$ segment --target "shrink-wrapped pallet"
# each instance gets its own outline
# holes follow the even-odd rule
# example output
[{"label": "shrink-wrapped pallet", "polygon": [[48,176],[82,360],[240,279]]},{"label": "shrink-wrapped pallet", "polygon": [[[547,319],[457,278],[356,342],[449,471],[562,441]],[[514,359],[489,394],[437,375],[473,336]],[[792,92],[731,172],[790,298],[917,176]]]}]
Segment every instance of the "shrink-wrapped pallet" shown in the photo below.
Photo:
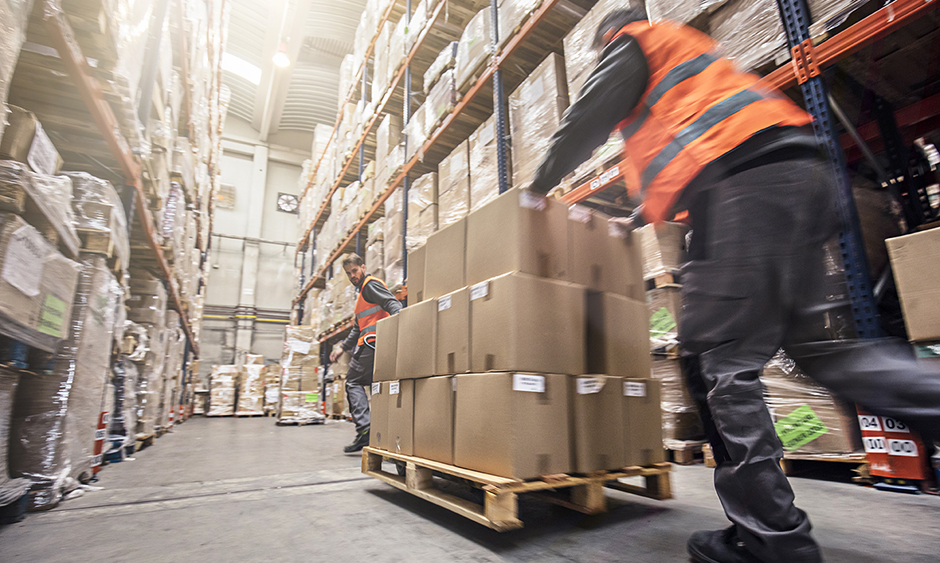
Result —
[{"label": "shrink-wrapped pallet", "polygon": [[65,174],[72,180],[72,207],[74,214],[76,229],[83,231],[90,231],[108,235],[114,248],[114,253],[125,267],[129,264],[130,250],[128,236],[127,221],[121,200],[114,188],[109,182],[82,172],[70,172]]},{"label": "shrink-wrapped pallet", "polygon": [[425,73],[423,78],[424,93],[428,94],[445,72],[449,69],[455,68],[458,46],[459,42],[455,41],[448,44],[438,55]]},{"label": "shrink-wrapped pallet", "polygon": [[453,70],[447,70],[442,75],[430,92],[424,104],[425,110],[425,130],[429,136],[443,120],[453,110],[456,103],[456,93]]},{"label": "shrink-wrapped pallet", "polygon": [[478,69],[487,61],[492,52],[492,34],[491,30],[492,24],[491,7],[486,7],[475,15],[467,24],[458,43],[455,65],[455,72],[456,86],[459,91],[465,91],[471,81],[477,74]]},{"label": "shrink-wrapped pallet", "polygon": [[0,56],[0,139],[2,139],[7,122],[6,115],[6,104],[9,88],[20,53],[22,45],[25,40],[27,27],[33,4],[32,0],[18,1],[1,0],[0,5]]},{"label": "shrink-wrapped pallet", "polygon": [[79,241],[75,228],[75,219],[71,205],[73,194],[72,180],[65,176],[54,176],[30,171],[26,164],[10,160],[1,160],[0,165],[0,210],[12,212],[22,216],[39,228],[49,241],[60,241],[66,246],[78,249]]},{"label": "shrink-wrapped pallet", "polygon": [[136,365],[127,358],[121,358],[114,363],[111,373],[112,377],[111,381],[114,388],[114,405],[108,432],[109,450],[127,447],[135,444],[137,423],[136,416],[136,392],[138,373]]},{"label": "shrink-wrapped pallet", "polygon": [[[615,10],[628,9],[642,6],[642,2],[637,0],[600,0],[577,24],[564,38],[564,55],[569,95],[571,103],[576,101],[582,86],[595,67],[598,53],[593,46],[594,38],[598,25],[607,14]],[[670,2],[674,5],[682,2]]]},{"label": "shrink-wrapped pallet", "polygon": [[689,230],[689,226],[682,223],[667,222],[654,225],[650,224],[640,228],[635,233],[640,238],[644,279],[651,279],[663,274],[678,272],[686,259],[686,235]]},{"label": "shrink-wrapped pallet", "polygon": [[659,356],[654,355],[652,363],[652,377],[661,383],[661,406],[663,421],[663,440],[696,440],[702,438],[704,432],[698,409],[688,390],[684,376],[678,359]]},{"label": "shrink-wrapped pallet", "polygon": [[470,186],[469,141],[463,141],[451,153],[441,161],[438,167],[438,227],[443,228],[454,223],[468,214],[470,206]]},{"label": "shrink-wrapped pallet", "polygon": [[[470,177],[470,212],[478,209],[499,195],[497,148],[497,124],[495,116],[490,116],[468,139]],[[511,180],[511,154],[507,154],[507,180]],[[507,142],[507,153],[510,151]]]},{"label": "shrink-wrapped pallet", "polygon": [[215,365],[213,367],[209,382],[210,388],[210,399],[209,410],[206,416],[226,416],[234,414],[236,385],[240,371],[237,365]]},{"label": "shrink-wrapped pallet", "polygon": [[10,478],[8,458],[13,410],[13,404],[17,385],[20,377],[19,372],[5,368],[0,367],[0,508],[17,500],[29,490],[31,483],[28,478]]},{"label": "shrink-wrapped pallet", "polygon": [[241,415],[248,415],[263,414],[264,394],[264,388],[265,384],[263,376],[264,365],[259,364],[246,364],[242,370],[238,388],[238,400],[236,414]]},{"label": "shrink-wrapped pallet", "polygon": [[428,237],[437,229],[438,199],[438,175],[435,171],[422,176],[415,180],[409,190],[408,198],[407,245],[409,252],[425,244]]},{"label": "shrink-wrapped pallet", "polygon": [[417,108],[404,128],[403,132],[405,140],[405,154],[404,162],[410,162],[415,155],[420,153],[419,160],[423,159],[422,149],[427,139],[428,113],[429,104],[425,103]]},{"label": "shrink-wrapped pallet", "polygon": [[402,237],[403,217],[402,204],[403,190],[399,187],[394,190],[385,203],[384,265],[386,278],[385,282],[391,288],[400,287],[403,282],[403,242]]},{"label": "shrink-wrapped pallet", "polygon": [[650,21],[668,20],[684,24],[691,22],[699,16],[707,13],[726,3],[727,0],[646,0],[647,13]]}]

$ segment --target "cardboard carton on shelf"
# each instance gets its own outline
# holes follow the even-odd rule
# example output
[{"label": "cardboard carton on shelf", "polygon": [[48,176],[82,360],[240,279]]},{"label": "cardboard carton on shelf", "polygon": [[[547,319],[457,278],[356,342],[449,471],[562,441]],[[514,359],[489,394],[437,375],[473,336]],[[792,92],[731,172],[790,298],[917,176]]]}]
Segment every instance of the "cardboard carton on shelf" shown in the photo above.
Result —
[{"label": "cardboard carton on shelf", "polygon": [[569,259],[569,280],[594,290],[609,292],[635,299],[642,300],[645,289],[640,250],[637,240],[631,233],[624,233],[608,224],[610,216],[583,206],[575,205],[570,208],[568,213]]},{"label": "cardboard carton on shelf", "polygon": [[453,465],[454,431],[455,384],[453,376],[440,376],[414,380],[414,456]]},{"label": "cardboard carton on shelf", "polygon": [[388,416],[386,449],[392,452],[407,455],[413,455],[414,433],[414,380],[408,379],[388,382]]},{"label": "cardboard carton on shelf", "polygon": [[627,443],[625,436],[626,426],[623,393],[623,378],[603,375],[569,377],[569,391],[572,403],[571,420],[571,437],[573,448],[573,471],[583,473],[621,468],[626,466],[626,454],[624,449]]},{"label": "cardboard carton on shelf", "polygon": [[8,105],[9,112],[6,117],[8,125],[3,131],[3,135],[0,141],[0,159],[12,159],[29,165],[32,170],[43,174],[54,175],[59,172],[64,162],[33,112],[12,105]]},{"label": "cardboard carton on shelf", "polygon": [[441,297],[437,299],[437,316],[436,355],[435,374],[441,375],[470,372],[470,288],[463,288],[457,291]]},{"label": "cardboard carton on shelf", "polygon": [[400,314],[385,318],[379,321],[376,326],[376,341],[375,364],[373,376],[373,381],[389,381],[397,379],[397,353],[398,347]]},{"label": "cardboard carton on shelf", "polygon": [[417,304],[425,300],[426,271],[427,245],[422,245],[408,253],[408,278],[407,280],[409,301],[413,304]]},{"label": "cardboard carton on shelf", "polygon": [[686,235],[689,230],[689,226],[682,223],[669,222],[653,225],[647,225],[638,229],[633,233],[639,238],[643,260],[644,279],[651,279],[663,274],[678,272],[686,259]]},{"label": "cardboard carton on shelf", "polygon": [[427,243],[426,270],[424,285],[424,294],[426,298],[436,298],[444,295],[466,286],[466,240],[467,219],[460,219],[453,224],[441,229],[430,236]]},{"label": "cardboard carton on shelf", "polygon": [[585,291],[582,286],[537,277],[521,273],[510,273],[470,287],[471,335],[471,370],[475,372],[498,371],[561,372],[575,375],[585,373]]},{"label": "cardboard carton on shelf", "polygon": [[570,457],[568,376],[556,374],[493,373],[457,375],[454,433],[454,465],[508,478],[528,479],[571,471]]},{"label": "cardboard carton on shelf", "polygon": [[940,265],[937,260],[928,257],[936,257],[940,248],[940,229],[936,228],[888,239],[886,243],[909,338],[914,341],[931,341],[940,340],[940,291],[936,283],[940,276]]}]

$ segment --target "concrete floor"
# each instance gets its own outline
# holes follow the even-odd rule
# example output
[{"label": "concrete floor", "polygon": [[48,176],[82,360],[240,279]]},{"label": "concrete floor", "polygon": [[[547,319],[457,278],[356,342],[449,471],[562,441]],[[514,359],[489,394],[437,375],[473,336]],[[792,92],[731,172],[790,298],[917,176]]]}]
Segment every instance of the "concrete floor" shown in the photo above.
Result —
[{"label": "concrete floor", "polygon": [[[525,529],[501,535],[359,473],[360,457],[343,455],[340,448],[354,435],[350,423],[333,422],[325,426],[276,427],[271,419],[195,419],[186,422],[129,461],[104,468],[99,484],[103,489],[66,502],[50,512],[30,514],[23,523],[0,528],[0,561],[86,562],[163,561],[244,562],[343,561],[475,562],[610,561],[648,562],[687,561],[685,542],[692,530],[721,528],[727,525],[711,484],[711,470],[701,466],[677,467],[674,473],[674,500],[660,502],[611,491],[612,512],[602,517],[587,517],[535,500],[519,500]],[[809,512],[828,563],[938,562],[940,546],[940,498],[881,492],[846,483],[808,479],[793,479],[798,505]]]}]

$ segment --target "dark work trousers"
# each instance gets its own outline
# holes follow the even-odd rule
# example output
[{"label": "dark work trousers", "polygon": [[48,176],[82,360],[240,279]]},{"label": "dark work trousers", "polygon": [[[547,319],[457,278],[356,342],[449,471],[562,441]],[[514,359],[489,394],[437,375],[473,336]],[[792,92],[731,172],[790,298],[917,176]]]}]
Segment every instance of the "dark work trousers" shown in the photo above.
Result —
[{"label": "dark work trousers", "polygon": [[370,428],[370,411],[369,398],[365,388],[372,385],[374,366],[374,348],[366,345],[356,347],[350,362],[345,385],[347,399],[351,415],[356,426],[357,432],[364,432]]},{"label": "dark work trousers", "polygon": [[908,342],[889,340],[827,340],[825,313],[846,304],[826,300],[823,244],[837,232],[834,179],[826,162],[807,157],[786,161],[768,163],[732,174],[696,194],[690,212],[693,227],[689,262],[683,270],[681,342],[685,350],[684,363],[692,395],[696,398],[716,456],[715,485],[724,509],[750,552],[765,562],[811,562],[821,560],[806,513],[794,506],[794,494],[779,465],[783,450],[764,400],[759,372],[781,346],[805,373],[841,397],[880,415],[899,418],[927,438],[940,436],[940,373],[916,362]]}]

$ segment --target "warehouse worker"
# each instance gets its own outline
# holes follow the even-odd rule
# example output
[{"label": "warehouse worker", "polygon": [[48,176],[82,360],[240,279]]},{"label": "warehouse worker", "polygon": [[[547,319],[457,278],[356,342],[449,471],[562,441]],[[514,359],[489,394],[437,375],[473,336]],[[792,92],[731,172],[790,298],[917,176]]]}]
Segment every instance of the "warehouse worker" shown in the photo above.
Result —
[{"label": "warehouse worker", "polygon": [[776,91],[769,90],[717,53],[719,46],[703,33],[669,22],[650,24],[643,13],[628,10],[609,13],[597,29],[595,45],[602,50],[596,67],[564,117],[533,180],[532,190],[543,193],[552,189],[617,129],[625,141],[623,169],[629,192],[643,201],[638,213],[618,223],[625,228],[664,221],[687,210],[693,227],[689,262],[683,269],[681,341],[686,352],[691,391],[697,394],[718,464],[715,473],[716,489],[732,526],[724,531],[693,533],[687,548],[695,560],[707,562],[814,562],[822,560],[806,514],[794,506],[794,494],[778,464],[783,452],[762,394],[759,372],[781,345],[806,373],[841,396],[874,413],[903,420],[927,439],[940,436],[940,374],[915,362],[908,343],[887,341],[827,341],[823,314],[835,306],[825,300],[822,244],[838,231],[834,205],[835,186],[832,170],[822,157],[810,126],[812,117]]},{"label": "warehouse worker", "polygon": [[349,254],[342,262],[343,268],[350,281],[359,290],[355,310],[355,320],[351,331],[339,348],[330,354],[330,362],[336,362],[343,353],[353,353],[349,365],[345,386],[350,412],[356,427],[356,435],[354,441],[343,449],[345,453],[359,452],[369,443],[370,431],[370,415],[369,400],[364,387],[372,384],[375,356],[376,324],[379,320],[398,313],[402,307],[401,303],[393,296],[383,281],[366,274],[363,259],[356,254]]}]

